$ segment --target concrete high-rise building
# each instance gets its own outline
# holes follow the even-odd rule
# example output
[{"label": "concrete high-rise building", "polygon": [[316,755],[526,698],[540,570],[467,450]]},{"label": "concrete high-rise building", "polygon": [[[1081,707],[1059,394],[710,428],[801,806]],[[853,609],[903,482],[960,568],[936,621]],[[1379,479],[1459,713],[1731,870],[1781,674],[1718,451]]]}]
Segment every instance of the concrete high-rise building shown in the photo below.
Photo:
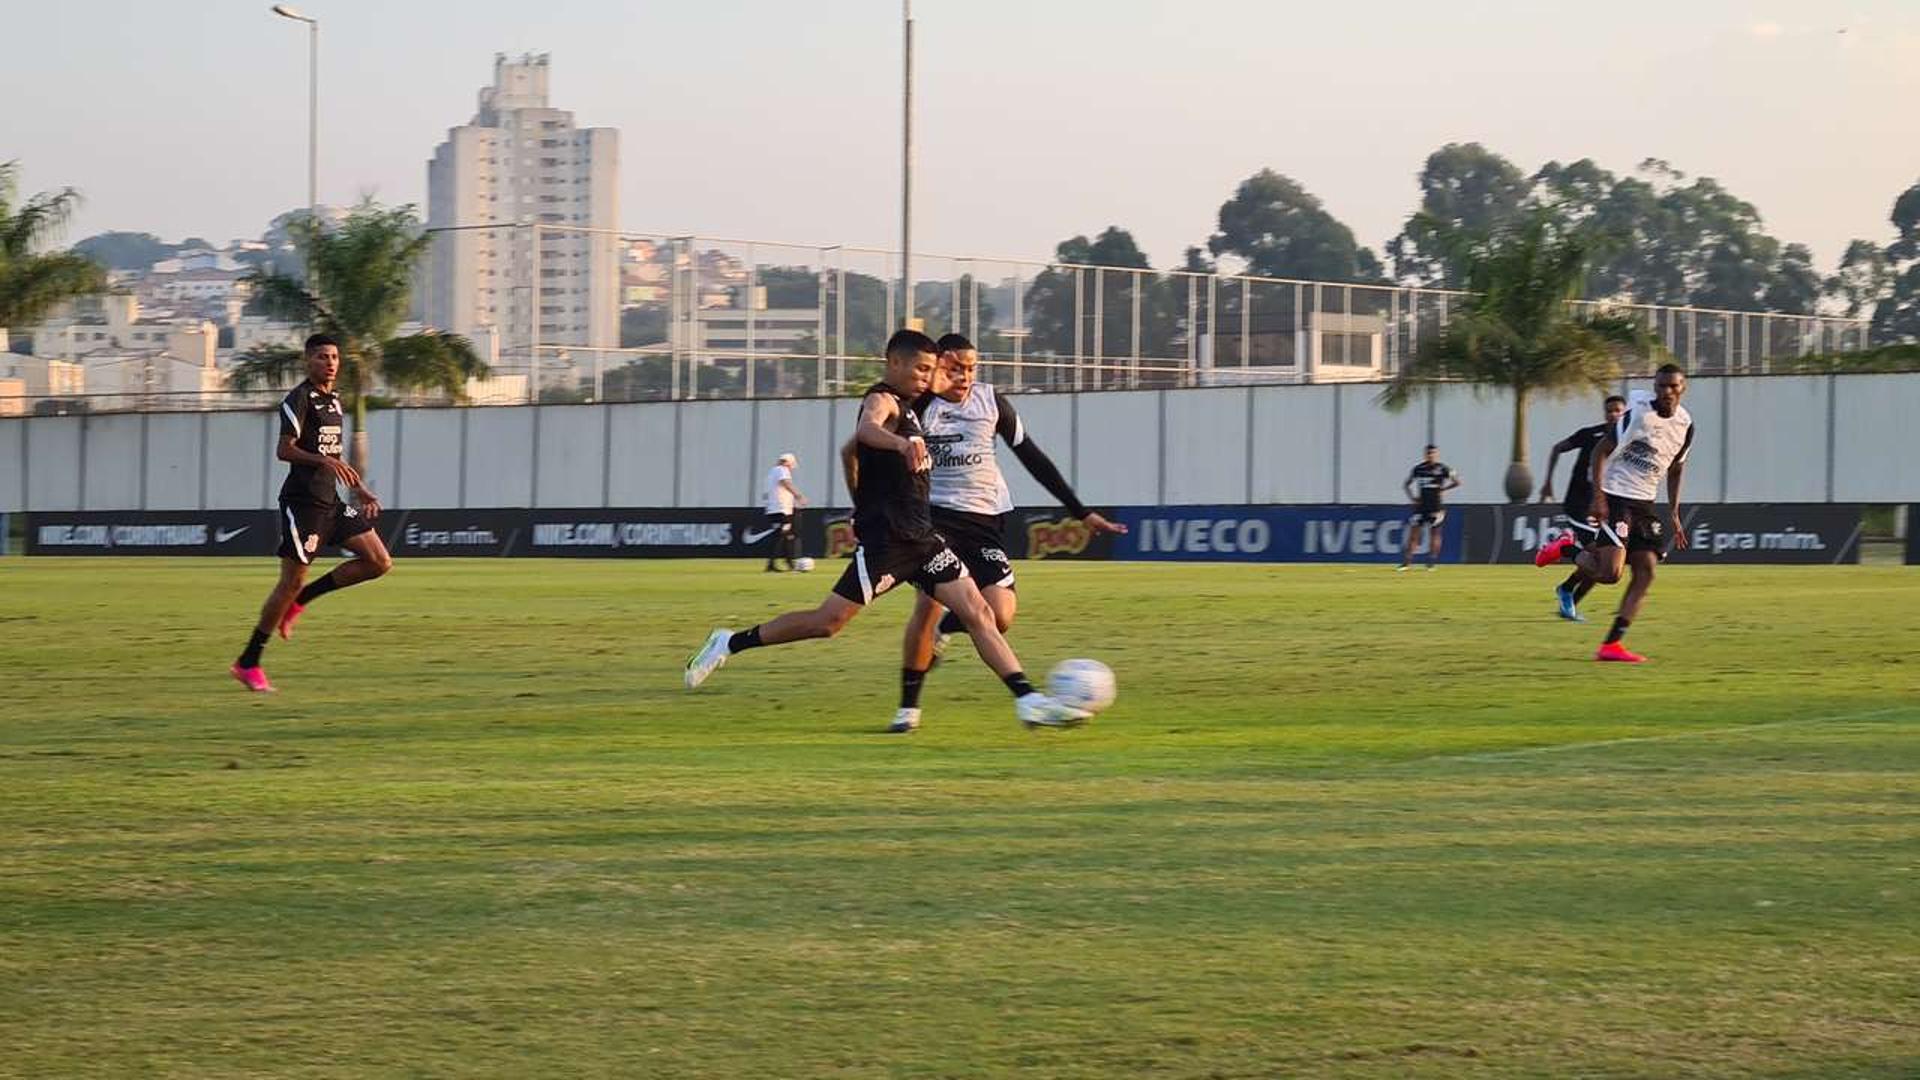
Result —
[{"label": "concrete high-rise building", "polygon": [[618,346],[621,279],[618,242],[618,131],[610,128],[577,128],[572,113],[548,106],[549,57],[542,53],[513,59],[496,54],[493,85],[480,90],[478,111],[469,124],[451,129],[428,165],[428,227],[541,224],[537,246],[533,229],[472,229],[434,234],[424,313],[429,324],[473,337],[486,328],[501,340],[504,361],[522,359],[536,339],[532,284],[539,275],[537,344],[612,348]]}]

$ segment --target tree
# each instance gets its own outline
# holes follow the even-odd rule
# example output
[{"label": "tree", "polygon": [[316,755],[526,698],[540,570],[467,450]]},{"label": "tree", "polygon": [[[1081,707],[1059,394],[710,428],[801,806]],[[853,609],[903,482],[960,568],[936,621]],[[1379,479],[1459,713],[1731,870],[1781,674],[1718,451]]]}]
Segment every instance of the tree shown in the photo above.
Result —
[{"label": "tree", "polygon": [[1867,240],[1855,239],[1847,247],[1839,263],[1836,273],[1824,282],[1824,293],[1840,305],[1844,314],[1849,317],[1872,315],[1879,302],[1888,296],[1894,276],[1883,249]]},{"label": "tree", "polygon": [[1465,285],[1470,293],[1438,335],[1422,342],[1420,350],[1379,396],[1388,409],[1403,409],[1417,392],[1443,382],[1460,380],[1510,389],[1514,408],[1511,460],[1504,485],[1510,500],[1523,501],[1534,486],[1527,464],[1527,408],[1533,394],[1606,388],[1618,374],[1620,354],[1644,346],[1640,326],[1626,317],[1577,311],[1571,302],[1582,297],[1593,240],[1582,231],[1568,229],[1545,211],[1535,210],[1486,238],[1450,234],[1436,223],[1435,234],[1448,244],[1449,263],[1469,269]]},{"label": "tree", "polygon": [[1477,143],[1448,143],[1429,156],[1418,177],[1422,196],[1420,207],[1388,246],[1397,278],[1419,284],[1456,287],[1464,281],[1468,268],[1448,265],[1446,248],[1429,223],[1437,222],[1453,235],[1488,235],[1520,213],[1532,190],[1533,182],[1510,161]]},{"label": "tree", "polygon": [[1082,351],[1093,352],[1096,277],[1103,294],[1099,330],[1102,346],[1110,356],[1132,354],[1132,312],[1134,292],[1139,290],[1141,306],[1141,355],[1160,355],[1176,332],[1175,314],[1164,285],[1154,274],[1099,274],[1074,267],[1101,267],[1150,271],[1150,263],[1129,230],[1110,225],[1092,240],[1081,234],[1060,242],[1055,248],[1055,264],[1037,275],[1025,296],[1032,346],[1036,352],[1070,356],[1074,351],[1076,319],[1081,319]]},{"label": "tree", "polygon": [[148,270],[156,263],[173,255],[179,249],[150,233],[138,232],[112,231],[91,236],[73,245],[71,249],[74,253],[90,258],[111,270]]},{"label": "tree", "polygon": [[620,323],[620,348],[632,348],[662,343],[668,340],[668,313],[663,306],[653,304],[622,309]]},{"label": "tree", "polygon": [[1771,273],[1771,280],[1762,301],[1766,310],[1801,315],[1814,315],[1822,290],[1822,281],[1814,267],[1812,253],[1805,245],[1795,243],[1784,246]]},{"label": "tree", "polygon": [[[296,246],[311,257],[312,287],[283,274],[257,271],[248,276],[261,309],[274,318],[309,325],[338,339],[342,358],[341,388],[354,412],[353,464],[364,472],[367,459],[366,403],[376,381],[397,389],[438,390],[460,399],[469,379],[487,376],[488,368],[466,337],[433,329],[401,337],[396,331],[408,312],[416,268],[429,244],[411,205],[385,209],[368,199],[355,208],[341,225],[330,227],[306,221],[293,230]],[[297,350],[263,348],[238,357],[228,382],[239,390],[286,384],[297,374],[301,360]]]},{"label": "tree", "polygon": [[1886,248],[1886,257],[1891,265],[1892,275],[1888,293],[1875,307],[1873,331],[1881,341],[1920,341],[1920,182],[1916,182],[1896,199],[1890,217],[1897,231],[1896,240]]},{"label": "tree", "polygon": [[44,315],[66,300],[103,291],[107,285],[104,268],[85,256],[69,252],[45,253],[39,249],[67,222],[80,197],[72,187],[51,193],[41,192],[16,205],[17,190],[16,163],[0,163],[0,327],[19,327],[38,323]]},{"label": "tree", "polygon": [[1292,179],[1265,168],[1242,183],[1218,212],[1218,228],[1206,245],[1213,255],[1233,255],[1245,261],[1248,273],[1259,276],[1327,281],[1375,283],[1384,279],[1378,257],[1357,243],[1351,230],[1326,211],[1320,200]]}]

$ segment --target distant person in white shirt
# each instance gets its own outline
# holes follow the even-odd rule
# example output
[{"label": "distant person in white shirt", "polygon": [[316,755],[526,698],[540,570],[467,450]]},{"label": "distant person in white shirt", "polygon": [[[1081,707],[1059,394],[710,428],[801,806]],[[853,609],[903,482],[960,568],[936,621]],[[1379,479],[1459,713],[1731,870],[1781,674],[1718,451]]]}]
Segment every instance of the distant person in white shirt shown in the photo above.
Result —
[{"label": "distant person in white shirt", "polygon": [[781,454],[766,476],[764,495],[765,522],[763,531],[750,532],[746,538],[751,543],[770,536],[766,572],[776,572],[776,558],[784,558],[787,570],[793,570],[800,552],[794,517],[796,507],[805,507],[809,502],[793,483],[793,470],[797,465],[797,456],[790,452]]}]

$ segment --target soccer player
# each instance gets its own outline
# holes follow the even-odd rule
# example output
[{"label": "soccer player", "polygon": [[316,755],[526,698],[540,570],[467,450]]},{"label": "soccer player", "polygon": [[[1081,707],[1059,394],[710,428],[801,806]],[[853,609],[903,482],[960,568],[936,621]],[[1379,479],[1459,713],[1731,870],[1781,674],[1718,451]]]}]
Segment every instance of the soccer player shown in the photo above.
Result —
[{"label": "soccer player", "polygon": [[815,609],[788,613],[740,633],[717,628],[686,664],[685,679],[688,689],[697,688],[732,656],[748,649],[837,635],[869,602],[905,581],[959,614],[982,657],[1015,696],[1016,717],[1026,725],[1068,726],[1088,716],[1035,690],[1006,641],[966,567],[932,526],[928,497],[931,462],[922,428],[911,404],[930,387],[936,364],[936,343],[916,330],[897,331],[887,343],[884,377],[863,398],[857,431],[859,484],[854,490],[854,529],[858,545],[848,567],[827,598]]},{"label": "soccer player", "polygon": [[1429,572],[1434,569],[1440,556],[1442,545],[1441,528],[1446,517],[1443,501],[1444,493],[1461,486],[1460,474],[1438,460],[1438,446],[1427,444],[1422,460],[1413,467],[1402,486],[1415,510],[1409,519],[1402,560],[1396,571],[1409,570],[1417,536],[1422,532],[1426,534]]},{"label": "soccer player", "polygon": [[[1603,402],[1603,419],[1601,423],[1580,428],[1553,446],[1540,493],[1542,503],[1553,500],[1553,474],[1560,456],[1567,453],[1577,453],[1569,479],[1562,511],[1566,524],[1582,548],[1590,546],[1600,537],[1599,522],[1589,516],[1592,501],[1591,452],[1617,425],[1628,404],[1621,395],[1610,395]],[[1560,618],[1583,623],[1577,605],[1596,584],[1577,566],[1565,581],[1555,588]]]},{"label": "soccer player", "polygon": [[[1618,582],[1624,566],[1631,567],[1631,578],[1612,626],[1595,656],[1598,661],[1641,663],[1647,658],[1627,650],[1622,641],[1651,587],[1657,563],[1665,557],[1670,545],[1683,549],[1688,545],[1679,508],[1685,461],[1695,434],[1690,414],[1680,403],[1686,389],[1686,376],[1678,365],[1666,364],[1657,371],[1652,399],[1637,401],[1592,452],[1591,479],[1594,490],[1590,514],[1599,524],[1600,540],[1578,555],[1578,567],[1599,584]],[[1562,535],[1542,547],[1535,560],[1541,567],[1569,555],[1577,545],[1572,535]],[[1664,474],[1668,493],[1668,512],[1664,523],[1653,507]]]},{"label": "soccer player", "polygon": [[[1005,521],[1013,506],[1008,486],[995,458],[995,437],[1003,439],[1030,474],[1073,515],[1095,532],[1122,534],[1126,530],[1085,507],[1049,457],[1030,439],[1011,401],[992,386],[975,382],[979,353],[964,335],[949,333],[937,342],[940,364],[932,391],[917,402],[932,460],[930,495],[932,523],[968,568],[1003,634],[1010,629],[1017,609],[1014,573],[1005,550]],[[925,677],[953,634],[964,628],[960,618],[921,593],[905,633],[900,706],[888,731],[899,734],[917,729],[920,721],[919,697]]]},{"label": "soccer player", "polygon": [[[230,673],[251,691],[268,692],[274,690],[261,666],[261,653],[275,628],[283,639],[290,639],[295,621],[312,601],[330,592],[382,576],[392,568],[392,558],[373,526],[381,505],[354,468],[342,459],[343,408],[333,389],[340,365],[338,341],[319,333],[307,338],[303,351],[308,376],[281,401],[277,458],[290,464],[279,498],[282,538],[277,552],[281,560],[280,578],[261,609],[259,621]],[[336,566],[323,578],[302,586],[312,559],[322,547],[344,547],[355,557]],[[350,490],[359,506],[341,503],[337,484]]]},{"label": "soccer player", "polygon": [[788,571],[794,570],[799,551],[799,542],[794,523],[794,507],[805,507],[809,502],[793,483],[793,470],[797,465],[797,456],[788,451],[780,455],[765,480],[764,503],[766,518],[766,531],[759,533],[749,533],[746,538],[750,544],[763,536],[771,536],[765,572],[776,572],[775,556],[784,557]]}]

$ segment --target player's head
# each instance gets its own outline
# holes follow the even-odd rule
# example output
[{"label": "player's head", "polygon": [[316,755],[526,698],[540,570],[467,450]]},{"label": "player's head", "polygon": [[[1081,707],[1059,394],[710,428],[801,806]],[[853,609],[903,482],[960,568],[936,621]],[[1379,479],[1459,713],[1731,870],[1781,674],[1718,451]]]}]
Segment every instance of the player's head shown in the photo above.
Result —
[{"label": "player's head", "polygon": [[964,401],[974,382],[978,360],[977,350],[969,339],[959,333],[949,333],[940,338],[937,344],[941,378],[934,389],[944,399],[954,402]]},{"label": "player's head", "polygon": [[337,375],[340,362],[339,344],[337,340],[329,335],[316,333],[306,339],[303,352],[307,373],[310,380],[321,385],[331,383]]},{"label": "player's head", "polygon": [[797,467],[797,456],[791,452],[784,452],[777,458],[776,463],[791,468]]},{"label": "player's head", "polygon": [[1430,463],[1437,462],[1439,455],[1438,447],[1434,444],[1427,444],[1424,449],[1423,457],[1423,461]]},{"label": "player's head", "polygon": [[1670,363],[1661,366],[1656,373],[1654,383],[1654,405],[1657,412],[1664,417],[1672,415],[1687,387],[1687,380],[1685,372],[1679,365]]},{"label": "player's head", "polygon": [[1603,415],[1605,420],[1609,425],[1616,424],[1627,409],[1627,401],[1623,396],[1616,394],[1607,396],[1603,403]]},{"label": "player's head", "polygon": [[895,332],[887,342],[885,381],[897,391],[907,395],[916,396],[925,392],[930,388],[937,363],[938,349],[934,340],[917,330],[903,329]]}]

